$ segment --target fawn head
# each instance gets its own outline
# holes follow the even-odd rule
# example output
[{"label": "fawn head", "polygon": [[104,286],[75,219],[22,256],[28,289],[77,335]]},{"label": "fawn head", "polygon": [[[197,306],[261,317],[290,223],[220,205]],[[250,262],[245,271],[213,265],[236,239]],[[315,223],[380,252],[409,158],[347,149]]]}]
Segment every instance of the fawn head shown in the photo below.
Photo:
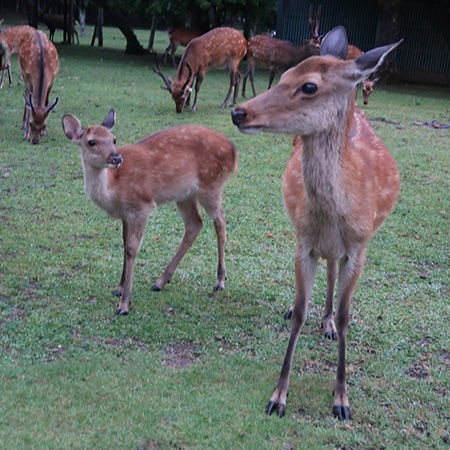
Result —
[{"label": "fawn head", "polygon": [[323,39],[320,56],[311,57],[285,72],[276,86],[252,99],[234,108],[231,113],[233,122],[243,132],[252,134],[264,131],[304,135],[310,135],[322,132],[333,127],[348,107],[348,102],[353,101],[352,92],[359,83],[367,78],[378,69],[389,53],[398,46],[400,42],[371,50],[354,60],[345,60],[348,50],[348,42],[346,32],[341,25],[331,30]]},{"label": "fawn head", "polygon": [[122,156],[116,151],[116,140],[111,130],[115,123],[115,110],[111,109],[101,125],[93,125],[83,128],[79,119],[72,115],[64,115],[62,119],[62,124],[64,132],[68,139],[80,146],[84,163],[96,169],[113,168],[117,168],[122,164],[123,160]]},{"label": "fawn head", "polygon": [[30,93],[28,97],[24,96],[25,103],[27,108],[30,108],[31,112],[29,119],[28,135],[25,137],[34,144],[38,144],[40,140],[40,136],[45,133],[46,125],[46,120],[49,114],[56,106],[60,98],[56,97],[54,101],[51,105],[43,107],[35,106],[33,102],[32,94]]}]

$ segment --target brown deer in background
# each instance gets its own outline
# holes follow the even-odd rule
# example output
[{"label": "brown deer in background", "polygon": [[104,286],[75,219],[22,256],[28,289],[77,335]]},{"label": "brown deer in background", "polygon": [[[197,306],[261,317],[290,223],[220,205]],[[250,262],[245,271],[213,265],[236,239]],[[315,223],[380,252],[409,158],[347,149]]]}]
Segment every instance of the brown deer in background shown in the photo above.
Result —
[{"label": "brown deer in background", "polygon": [[65,27],[67,27],[67,31],[69,36],[70,42],[74,42],[74,37],[76,37],[77,43],[79,45],[79,38],[77,30],[75,29],[76,21],[74,17],[72,17],[72,22],[69,21],[69,17],[67,17],[67,23],[65,23],[65,19],[63,14],[56,14],[42,13],[39,17],[39,21],[45,24],[49,29],[49,39],[54,43],[54,35],[56,29],[61,30],[65,30]]},{"label": "brown deer in background", "polygon": [[34,144],[39,144],[40,136],[45,133],[47,116],[55,107],[58,102],[58,96],[53,103],[49,106],[49,99],[53,84],[59,68],[59,60],[57,50],[53,44],[42,31],[33,29],[33,32],[22,37],[18,52],[20,68],[25,84],[25,92],[24,94],[25,106],[23,118],[24,138],[31,141]]},{"label": "brown deer in background", "polygon": [[4,71],[7,71],[10,86],[13,84],[10,67],[10,59],[13,54],[17,53],[20,45],[21,39],[34,34],[35,28],[28,26],[12,26],[0,32],[0,47],[2,50],[3,59],[2,64],[2,74],[0,80],[0,89],[3,88]]},{"label": "brown deer in background", "polygon": [[170,42],[164,53],[164,63],[166,63],[167,57],[170,56],[172,60],[173,66],[176,67],[175,56],[176,50],[180,45],[186,47],[193,38],[199,37],[202,33],[192,29],[186,28],[168,28],[169,43]]},{"label": "brown deer in background", "polygon": [[179,263],[194,242],[202,227],[202,220],[199,209],[201,204],[213,221],[217,237],[218,251],[217,281],[213,290],[224,290],[226,275],[224,251],[226,239],[226,228],[222,204],[222,192],[224,184],[231,173],[237,169],[237,151],[232,142],[220,133],[201,126],[183,125],[157,132],[136,143],[117,148],[111,129],[115,122],[115,111],[111,110],[101,125],[83,127],[78,119],[71,115],[65,115],[62,120],[64,132],[69,139],[80,146],[84,173],[85,190],[91,199],[111,216],[122,220],[124,253],[122,277],[114,295],[122,297],[116,314],[123,315],[128,314],[131,302],[134,265],[142,240],[148,217],[157,206],[174,201],[185,224],[185,233],[178,250],[161,276],[151,288],[159,292],[170,280]]},{"label": "brown deer in background", "polygon": [[309,57],[314,55],[318,55],[320,51],[317,45],[311,43],[307,43],[297,47],[290,42],[274,38],[267,34],[253,36],[248,41],[248,48],[247,57],[248,67],[243,78],[242,96],[245,97],[246,82],[249,77],[254,97],[256,94],[254,83],[255,66],[269,68],[269,81],[268,90],[271,86],[274,78],[277,72],[283,72]]},{"label": "brown deer in background", "polygon": [[[346,33],[344,27],[336,27],[327,34],[321,46],[321,56],[309,58],[283,74],[278,85],[233,109],[232,120],[243,133],[273,132],[297,135],[284,177],[283,188],[285,207],[298,236],[295,257],[296,298],[290,313],[292,329],[280,376],[267,408],[268,415],[277,410],[280,417],[285,414],[291,365],[299,333],[305,323],[308,304],[310,300],[318,259],[325,258],[327,262],[327,292],[322,324],[325,336],[338,341],[338,354],[333,413],[339,420],[351,419],[346,380],[346,342],[351,298],[364,263],[366,247],[373,233],[379,228],[395,205],[399,191],[399,174],[393,157],[372,128],[367,118],[355,105],[355,87],[378,69],[388,55],[399,43],[374,49],[353,60],[345,60],[348,50]],[[338,284],[336,311],[333,315],[333,298],[336,279]]]},{"label": "brown deer in background", "polygon": [[[362,89],[363,101],[364,105],[367,105],[369,101],[369,98],[373,91],[376,83],[380,77],[374,77],[374,74],[370,74],[372,75],[361,83]],[[353,45],[348,45],[348,53],[346,59],[355,59],[365,53],[357,47]]]},{"label": "brown deer in background", "polygon": [[247,51],[247,41],[239,31],[228,27],[220,27],[212,30],[192,40],[186,48],[179,63],[175,81],[162,74],[158,66],[154,70],[162,77],[175,102],[177,112],[181,113],[189,102],[192,86],[195,80],[195,91],[192,111],[196,111],[198,93],[207,70],[214,68],[226,67],[229,73],[230,79],[229,89],[224,101],[220,107],[225,109],[234,88],[233,105],[236,103],[239,90],[240,75],[238,68],[240,62],[244,57]]}]

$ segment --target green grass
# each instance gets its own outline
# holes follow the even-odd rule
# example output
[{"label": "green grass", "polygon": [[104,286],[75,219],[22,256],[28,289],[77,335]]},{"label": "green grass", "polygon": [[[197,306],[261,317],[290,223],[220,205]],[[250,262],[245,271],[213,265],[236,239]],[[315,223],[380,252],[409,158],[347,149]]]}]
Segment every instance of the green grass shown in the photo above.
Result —
[{"label": "green grass", "polygon": [[[308,319],[296,349],[286,418],[267,417],[263,411],[278,377],[290,330],[282,315],[293,300],[293,267],[294,233],[282,208],[280,179],[290,153],[291,137],[274,135],[245,136],[232,125],[228,111],[218,110],[227,90],[228,76],[221,71],[207,73],[201,90],[197,113],[176,114],[174,104],[151,69],[152,58],[124,55],[125,42],[117,30],[105,29],[105,49],[89,48],[91,29],[80,46],[58,46],[61,68],[52,94],[60,97],[59,105],[48,121],[48,134],[37,147],[22,141],[23,85],[0,90],[0,374],[0,443],[2,448],[184,448],[188,449],[377,448],[448,448],[449,342],[449,244],[448,228],[449,132],[415,125],[414,121],[450,120],[450,90],[443,88],[406,85],[377,87],[366,110],[370,118],[400,122],[400,127],[374,119],[372,124],[394,154],[401,172],[402,188],[397,208],[369,245],[366,265],[352,304],[348,363],[350,398],[354,420],[341,424],[330,415],[337,346],[322,339],[319,326],[325,291],[325,267],[319,271]],[[240,150],[240,171],[227,182],[224,195],[228,234],[227,255],[228,279],[225,291],[211,295],[216,269],[216,245],[212,223],[208,219],[198,239],[180,265],[171,283],[160,294],[149,291],[181,240],[182,224],[173,205],[162,207],[151,217],[136,266],[132,312],[126,319],[113,316],[117,301],[110,294],[120,278],[122,259],[121,226],[93,205],[84,195],[79,150],[63,136],[60,117],[67,112],[79,116],[84,124],[100,122],[112,106],[117,110],[116,137],[119,145],[132,142],[158,129],[183,123],[203,124],[227,134]],[[257,73],[257,92],[264,90],[269,75]],[[157,33],[156,46],[161,53],[167,44],[164,33]],[[17,60],[13,58],[13,75],[17,82]],[[148,33],[141,31],[138,36],[145,45]],[[165,72],[173,76],[174,69],[164,65]]]}]

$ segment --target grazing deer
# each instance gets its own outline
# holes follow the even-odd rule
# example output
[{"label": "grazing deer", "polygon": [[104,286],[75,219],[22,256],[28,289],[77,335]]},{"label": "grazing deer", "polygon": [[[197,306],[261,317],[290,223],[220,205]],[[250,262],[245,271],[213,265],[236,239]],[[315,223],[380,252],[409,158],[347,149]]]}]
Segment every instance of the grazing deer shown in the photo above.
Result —
[{"label": "grazing deer", "polygon": [[197,97],[207,69],[218,68],[226,66],[230,76],[230,84],[228,92],[224,101],[220,107],[225,109],[234,87],[233,106],[236,102],[239,90],[240,75],[238,69],[239,64],[247,52],[247,42],[243,35],[235,29],[227,27],[218,27],[192,40],[186,48],[179,63],[175,81],[166,76],[160,71],[159,67],[154,69],[163,79],[175,102],[177,113],[181,113],[188,103],[192,90],[192,86],[195,79],[195,91],[192,112],[197,110]]},{"label": "grazing deer", "polygon": [[176,50],[180,45],[186,47],[192,39],[201,36],[202,33],[192,29],[186,28],[169,28],[167,32],[168,32],[169,40],[170,42],[168,46],[165,50],[164,57],[164,63],[166,63],[167,57],[170,56],[172,60],[173,66],[176,67],[175,56]]},{"label": "grazing deer", "polygon": [[[393,157],[371,127],[367,118],[354,104],[355,86],[378,69],[386,57],[401,42],[371,50],[354,60],[344,60],[347,54],[347,37],[344,27],[336,27],[327,34],[322,43],[321,56],[309,58],[283,74],[278,85],[254,98],[236,107],[232,112],[232,121],[244,133],[270,132],[296,134],[290,159],[284,175],[283,190],[285,206],[296,231],[297,239],[295,266],[296,295],[294,304],[289,313],[292,321],[292,329],[286,354],[279,379],[267,408],[268,415],[277,410],[281,418],[285,413],[291,364],[299,333],[305,322],[318,260],[321,256],[327,260],[328,286],[322,324],[325,336],[338,342],[338,357],[333,412],[340,420],[351,418],[347,392],[345,354],[350,302],[364,262],[365,249],[373,233],[379,228],[395,205],[399,190],[399,174]],[[336,279],[339,283],[336,311],[333,316],[333,295]]]},{"label": "grazing deer", "polygon": [[39,18],[39,21],[45,24],[49,29],[49,39],[54,43],[54,35],[56,29],[61,30],[65,30],[66,26],[69,37],[71,43],[75,41],[74,37],[76,37],[77,43],[79,45],[79,37],[77,32],[75,28],[76,22],[75,18],[73,16],[71,24],[68,15],[67,18],[67,23],[65,23],[65,19],[63,14],[56,14],[42,13]]},{"label": "grazing deer", "polygon": [[34,144],[38,144],[41,135],[45,134],[46,123],[46,119],[48,115],[55,107],[58,102],[58,96],[53,103],[49,106],[49,98],[59,67],[59,60],[57,50],[53,44],[42,31],[33,29],[33,32],[22,37],[19,48],[18,53],[22,76],[25,83],[25,91],[24,95],[25,105],[23,118],[24,138],[31,141]]},{"label": "grazing deer", "polygon": [[112,108],[101,125],[83,127],[78,119],[71,115],[64,115],[62,121],[64,132],[69,139],[80,146],[84,172],[85,190],[92,200],[111,216],[122,220],[123,230],[124,258],[122,276],[114,295],[122,297],[116,314],[123,315],[128,314],[131,302],[134,265],[142,240],[148,217],[157,206],[174,201],[185,224],[185,233],[178,250],[165,270],[151,289],[158,292],[169,282],[180,261],[194,242],[202,227],[202,220],[199,210],[200,204],[213,220],[218,242],[218,258],[217,281],[213,290],[224,290],[226,275],[224,252],[226,237],[226,228],[222,204],[222,192],[224,184],[230,174],[237,169],[237,151],[232,142],[220,133],[201,126],[183,125],[157,132],[136,143],[117,148],[111,129],[115,122],[115,113]]},{"label": "grazing deer", "polygon": [[315,19],[315,22],[313,22],[313,6],[311,3],[308,15],[309,39],[305,40],[304,44],[311,44],[315,45],[320,48],[321,41],[323,36],[319,34],[320,18],[321,13],[322,5],[319,5],[318,8]]},{"label": "grazing deer", "polygon": [[274,38],[266,34],[252,36],[248,41],[248,48],[247,57],[248,67],[243,78],[242,96],[245,97],[245,91],[247,78],[249,77],[254,97],[256,95],[254,83],[255,66],[263,67],[269,69],[269,81],[268,90],[271,86],[274,78],[277,72],[283,72],[309,57],[314,55],[318,55],[320,51],[317,45],[309,42],[300,46],[295,46],[290,42]]},{"label": "grazing deer", "polygon": [[0,89],[3,88],[4,72],[6,70],[8,74],[9,83],[10,87],[13,84],[10,67],[10,59],[13,54],[17,53],[21,42],[21,39],[27,36],[34,34],[35,28],[28,26],[14,26],[1,31],[0,32],[0,48],[2,48],[3,59],[2,64],[2,74],[0,80]]},{"label": "grazing deer", "polygon": [[[369,98],[372,93],[374,89],[375,84],[379,79],[381,77],[375,77],[372,73],[371,76],[361,82],[362,86],[363,101],[364,105],[368,105]],[[357,47],[353,45],[348,45],[348,51],[346,59],[355,59],[365,53]]]}]

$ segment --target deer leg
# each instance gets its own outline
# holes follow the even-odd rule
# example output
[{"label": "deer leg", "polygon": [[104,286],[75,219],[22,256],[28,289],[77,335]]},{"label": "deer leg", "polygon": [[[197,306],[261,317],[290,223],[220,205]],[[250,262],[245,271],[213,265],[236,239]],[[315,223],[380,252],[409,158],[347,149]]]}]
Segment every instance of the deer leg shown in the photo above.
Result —
[{"label": "deer leg", "polygon": [[198,93],[200,89],[205,73],[203,72],[198,72],[196,78],[195,89],[194,100],[193,105],[191,110],[194,112],[197,110],[197,101]]},{"label": "deer leg", "polygon": [[250,75],[249,73],[251,86],[252,87],[253,97],[257,96],[256,95],[255,87],[254,84],[255,66],[253,63],[250,67]]},{"label": "deer leg", "polygon": [[198,208],[198,204],[196,200],[188,199],[177,203],[178,211],[184,222],[185,228],[185,232],[182,240],[180,246],[162,275],[161,276],[152,287],[152,291],[159,291],[163,289],[166,283],[169,283],[178,265],[193,243],[200,232],[202,227],[202,219]]},{"label": "deer leg", "polygon": [[333,340],[337,340],[336,328],[333,317],[333,302],[334,290],[336,281],[337,273],[337,261],[333,258],[329,258],[327,261],[327,290],[325,307],[323,312],[322,323],[322,327],[324,331],[324,336],[328,339]]},{"label": "deer leg", "polygon": [[234,85],[235,85],[235,73],[234,71],[230,71],[229,73],[230,77],[230,82],[229,89],[226,96],[224,101],[223,102],[219,107],[223,109],[226,108]]},{"label": "deer leg", "polygon": [[250,73],[250,67],[248,67],[243,76],[242,93],[242,97],[245,98],[246,85],[247,79]]},{"label": "deer leg", "polygon": [[239,87],[241,76],[239,70],[236,69],[234,76],[234,90],[233,101],[232,106],[233,106],[237,103],[239,91]]},{"label": "deer leg", "polygon": [[218,254],[217,281],[213,289],[214,291],[223,290],[225,286],[226,277],[227,273],[225,263],[226,226],[226,223],[222,206],[222,198],[221,191],[219,191],[217,196],[211,196],[211,191],[208,196],[200,198],[200,202],[207,212],[213,221],[217,238]]},{"label": "deer leg", "polygon": [[273,82],[276,72],[277,71],[271,68],[269,70],[269,81],[268,88],[269,90]]},{"label": "deer leg", "polygon": [[122,316],[128,314],[131,304],[134,267],[137,254],[140,248],[147,220],[148,214],[132,221],[125,219],[123,221],[123,233],[124,255],[123,269],[120,283],[118,287],[112,294],[116,296],[121,296],[121,300],[117,309],[116,314]]},{"label": "deer leg", "polygon": [[351,416],[346,381],[346,339],[348,327],[350,302],[358,279],[360,275],[364,260],[364,248],[360,248],[356,256],[351,257],[347,257],[340,262],[339,273],[339,282],[337,306],[335,318],[337,332],[338,352],[338,357],[335,386],[334,391],[334,399],[332,411],[334,416],[341,420],[349,420]]},{"label": "deer leg", "polygon": [[279,418],[285,415],[286,403],[289,385],[289,376],[293,357],[299,334],[306,320],[307,306],[310,297],[318,260],[308,253],[303,253],[299,244],[295,261],[296,297],[292,311],[291,332],[287,349],[282,367],[281,373],[266,410],[269,415],[277,409]]}]

